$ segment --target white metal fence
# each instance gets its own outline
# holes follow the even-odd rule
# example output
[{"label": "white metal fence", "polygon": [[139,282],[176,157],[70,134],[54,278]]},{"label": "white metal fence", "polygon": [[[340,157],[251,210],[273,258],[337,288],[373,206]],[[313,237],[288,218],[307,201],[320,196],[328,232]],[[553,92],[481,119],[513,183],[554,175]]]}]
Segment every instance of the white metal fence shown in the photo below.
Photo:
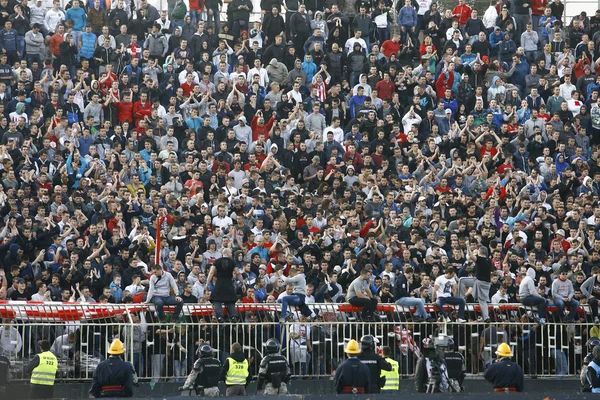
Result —
[{"label": "white metal fence", "polygon": [[185,322],[160,324],[152,308],[140,305],[54,304],[0,304],[0,314],[4,319],[0,331],[0,352],[11,359],[11,373],[14,380],[28,380],[22,369],[38,351],[40,340],[48,340],[60,362],[58,379],[62,381],[89,381],[97,365],[107,354],[107,350],[113,338],[120,338],[126,345],[125,359],[133,363],[141,379],[157,382],[167,380],[181,381],[190,370],[200,345],[207,343],[213,347],[216,357],[224,361],[233,342],[241,343],[250,362],[251,374],[256,376],[263,351],[263,344],[270,338],[277,338],[282,344],[282,352],[288,357],[294,376],[330,376],[344,356],[343,349],[348,340],[370,334],[377,338],[379,348],[389,346],[395,359],[399,361],[401,376],[412,375],[425,338],[438,335],[445,330],[454,339],[455,347],[466,358],[464,367],[468,374],[479,375],[493,358],[498,343],[506,342],[513,348],[515,358],[528,375],[561,376],[578,374],[587,351],[585,344],[591,335],[595,324],[586,322],[567,325],[553,322],[539,327],[530,316],[531,311],[521,307],[491,306],[495,322],[490,325],[476,322],[477,306],[470,306],[467,313],[470,323],[413,323],[410,310],[394,306],[380,308],[381,322],[361,322],[350,305],[342,304],[322,304],[312,306],[320,311],[322,318],[309,322],[300,317],[288,323],[279,324],[279,305],[239,305],[241,322],[217,324],[210,306],[192,305],[184,308]]}]

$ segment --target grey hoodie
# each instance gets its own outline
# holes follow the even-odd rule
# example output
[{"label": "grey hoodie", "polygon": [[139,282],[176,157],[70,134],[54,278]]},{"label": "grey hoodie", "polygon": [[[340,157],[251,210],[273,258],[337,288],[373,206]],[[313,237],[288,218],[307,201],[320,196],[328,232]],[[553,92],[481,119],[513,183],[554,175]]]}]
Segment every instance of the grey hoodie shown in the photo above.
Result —
[{"label": "grey hoodie", "polygon": [[597,297],[595,296],[600,295],[600,282],[597,281],[597,277],[596,276],[592,276],[587,279],[584,282],[580,287],[581,291],[586,298]]},{"label": "grey hoodie", "polygon": [[281,62],[280,62],[274,57],[269,63],[267,67],[267,73],[270,81],[279,83],[281,88],[286,87],[289,81],[288,78],[289,73],[286,66]]},{"label": "grey hoodie", "polygon": [[306,279],[304,274],[302,273],[298,273],[293,277],[286,277],[282,276],[281,279],[287,284],[292,284],[294,288],[293,289],[293,293],[295,294],[299,294],[306,295]]}]

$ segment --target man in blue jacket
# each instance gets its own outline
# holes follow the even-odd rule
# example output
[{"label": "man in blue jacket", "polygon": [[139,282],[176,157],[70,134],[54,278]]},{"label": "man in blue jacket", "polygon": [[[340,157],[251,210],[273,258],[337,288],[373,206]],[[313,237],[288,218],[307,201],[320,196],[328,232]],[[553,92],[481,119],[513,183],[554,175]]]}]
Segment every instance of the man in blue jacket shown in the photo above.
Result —
[{"label": "man in blue jacket", "polygon": [[18,35],[16,30],[12,29],[12,21],[5,21],[5,28],[0,31],[0,47],[3,53],[7,55],[8,64],[12,65],[21,57],[18,53],[17,44],[17,37]]},{"label": "man in blue jacket", "polygon": [[412,4],[411,0],[405,0],[405,5],[401,9],[398,16],[398,24],[401,28],[402,43],[405,44],[407,43],[407,35],[414,39],[416,31],[417,21],[417,13],[415,9]]}]

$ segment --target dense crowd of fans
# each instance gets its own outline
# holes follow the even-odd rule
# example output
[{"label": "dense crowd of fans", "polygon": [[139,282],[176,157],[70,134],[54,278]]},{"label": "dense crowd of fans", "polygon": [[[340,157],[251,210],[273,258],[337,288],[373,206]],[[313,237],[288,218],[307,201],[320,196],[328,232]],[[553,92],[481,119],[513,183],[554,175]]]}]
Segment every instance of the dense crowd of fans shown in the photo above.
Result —
[{"label": "dense crowd of fans", "polygon": [[[229,249],[241,273],[233,278],[240,303],[273,303],[293,290],[284,280],[292,269],[306,275],[306,303],[347,302],[364,307],[360,320],[378,320],[375,304],[392,303],[415,307],[415,320],[432,320],[424,305],[457,304],[459,313],[441,316],[460,322],[477,317],[464,312],[464,302],[521,303],[539,308],[538,322],[545,323],[545,306],[555,304],[554,320],[578,321],[578,304],[590,304],[592,319],[598,320],[600,249],[600,94],[600,10],[589,18],[584,11],[566,24],[561,0],[498,1],[485,10],[473,9],[462,0],[445,11],[429,0],[407,1],[262,1],[258,11],[249,0],[233,0],[222,14],[220,0],[167,0],[168,10],[157,10],[147,0],[54,1],[51,8],[37,2],[0,0],[0,150],[1,280],[0,299],[114,303],[142,301],[156,263],[175,279],[177,303],[210,303],[214,281],[207,282],[210,267]],[[494,319],[482,311],[481,321]]]}]

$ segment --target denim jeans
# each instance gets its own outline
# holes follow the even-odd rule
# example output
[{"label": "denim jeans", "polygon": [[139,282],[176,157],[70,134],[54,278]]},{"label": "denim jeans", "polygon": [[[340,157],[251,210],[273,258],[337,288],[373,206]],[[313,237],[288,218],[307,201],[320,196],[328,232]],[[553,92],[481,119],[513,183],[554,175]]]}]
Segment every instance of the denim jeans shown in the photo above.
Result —
[{"label": "denim jeans", "polygon": [[448,314],[444,309],[444,304],[459,305],[458,318],[462,319],[464,318],[465,306],[466,303],[464,298],[449,296],[451,297],[439,297],[436,299],[436,303],[441,314],[446,318],[448,318]]},{"label": "denim jeans", "polygon": [[290,305],[296,306],[300,306],[302,314],[306,316],[310,315],[310,310],[307,315],[306,311],[308,308],[305,303],[305,296],[301,294],[296,294],[289,296],[284,296],[281,302],[282,306],[281,317],[284,318],[287,314]]},{"label": "denim jeans", "polygon": [[553,348],[550,351],[550,356],[555,360],[556,366],[556,375],[568,375],[568,365],[567,358],[565,354],[562,350]]},{"label": "denim jeans", "polygon": [[416,309],[414,315],[421,318],[425,319],[429,317],[429,315],[426,311],[424,305],[424,301],[419,298],[403,297],[396,301],[396,304],[401,306],[408,307],[415,307]]},{"label": "denim jeans", "polygon": [[176,377],[175,382],[184,382],[184,378],[182,377],[186,377],[187,373],[187,362],[186,358],[181,360],[173,360],[173,361],[174,376]]},{"label": "denim jeans", "polygon": [[165,319],[164,306],[167,305],[172,305],[176,306],[173,316],[175,319],[178,318],[183,306],[183,302],[177,302],[176,298],[172,296],[166,297],[160,297],[154,296],[151,301],[156,307],[157,312],[160,320],[162,321]]},{"label": "denim jeans", "polygon": [[25,51],[25,43],[24,36],[19,36],[21,35],[17,36],[17,51],[18,51],[20,55],[19,59],[21,59],[24,57]]},{"label": "denim jeans", "polygon": [[[318,354],[317,351],[313,351],[311,358],[311,363],[312,375],[325,375],[325,362],[326,354]],[[323,353],[325,349],[317,347],[315,350],[318,350]]]},{"label": "denim jeans", "polygon": [[528,296],[521,299],[521,303],[526,306],[537,306],[539,318],[546,318],[546,309],[548,305],[548,300],[540,296]]},{"label": "denim jeans", "polygon": [[558,296],[554,298],[554,303],[558,309],[559,317],[562,320],[564,317],[564,312],[565,306],[570,306],[570,311],[568,317],[570,319],[575,319],[577,316],[579,306],[579,302],[574,299],[569,300],[571,301],[566,302]]},{"label": "denim jeans", "polygon": [[213,15],[211,15],[207,8],[206,12],[207,16],[207,26],[211,26],[211,24],[214,24],[214,33],[217,34],[220,32],[220,12],[217,8],[217,10],[213,10]]},{"label": "denim jeans", "polygon": [[160,378],[163,374],[165,368],[166,354],[154,354],[151,356],[152,366],[152,382],[158,382]]},{"label": "denim jeans", "polygon": [[525,51],[525,54],[529,63],[535,62],[537,60],[538,56],[538,51]]},{"label": "denim jeans", "polygon": [[133,355],[133,365],[137,374],[139,378],[141,378],[145,376],[144,362],[144,356],[143,352],[134,352]]}]

